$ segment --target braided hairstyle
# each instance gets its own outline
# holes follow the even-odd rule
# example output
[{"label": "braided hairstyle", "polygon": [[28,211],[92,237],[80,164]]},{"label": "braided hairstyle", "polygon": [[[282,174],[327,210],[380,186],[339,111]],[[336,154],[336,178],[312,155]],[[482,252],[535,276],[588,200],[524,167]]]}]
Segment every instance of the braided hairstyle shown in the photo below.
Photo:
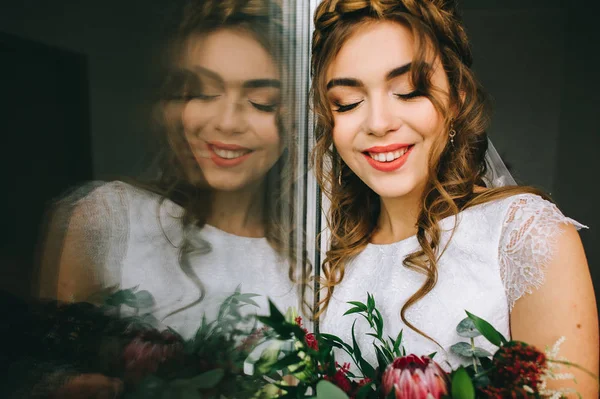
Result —
[{"label": "braided hairstyle", "polygon": [[[165,78],[162,86],[156,114],[160,154],[158,160],[160,172],[157,182],[145,187],[150,189],[182,206],[184,210],[182,218],[184,230],[193,225],[201,227],[206,224],[211,211],[211,188],[206,184],[199,166],[193,157],[189,144],[185,136],[181,119],[181,109],[185,105],[189,93],[197,83],[195,74],[186,70],[182,65],[183,55],[191,40],[225,29],[238,31],[250,36],[266,49],[279,69],[282,82],[282,105],[276,116],[276,121],[284,149],[283,154],[267,174],[265,181],[264,223],[266,240],[289,264],[289,278],[296,283],[300,274],[304,277],[309,274],[308,265],[298,260],[294,243],[299,232],[295,226],[295,212],[293,199],[296,180],[294,170],[296,151],[296,133],[293,119],[287,111],[294,108],[293,70],[288,66],[293,44],[284,30],[280,2],[276,0],[188,0],[175,33],[167,43],[166,53]],[[202,289],[202,285],[188,265],[187,254],[199,248],[192,248],[190,243],[184,240],[180,248],[180,264],[189,277]],[[305,289],[306,284],[300,284],[301,290]]]},{"label": "braided hairstyle", "polygon": [[[449,0],[325,0],[318,6],[314,18],[315,30],[313,35],[311,68],[313,105],[316,116],[316,144],[312,155],[318,181],[331,202],[328,217],[331,240],[323,265],[323,287],[327,290],[316,316],[325,311],[333,293],[334,287],[343,280],[346,264],[367,246],[375,232],[380,211],[380,200],[377,194],[358,178],[341,159],[334,148],[332,133],[334,121],[326,96],[326,76],[327,70],[346,41],[359,27],[381,21],[390,21],[405,25],[412,32],[416,49],[410,72],[410,78],[414,88],[428,98],[443,117],[448,132],[451,126],[456,132],[453,146],[448,146],[448,136],[442,134],[433,145],[429,156],[428,179],[422,198],[416,226],[420,250],[405,258],[402,265],[426,276],[424,284],[405,302],[400,314],[402,321],[409,327],[427,338],[431,338],[406,319],[406,310],[432,290],[437,281],[437,261],[444,248],[440,248],[441,233],[437,222],[474,205],[520,193],[533,193],[547,197],[536,189],[525,187],[508,187],[476,191],[477,186],[484,186],[483,178],[486,172],[485,155],[487,148],[487,129],[490,113],[487,98],[471,69],[472,55],[465,30],[459,18],[456,2]],[[449,93],[442,93],[431,84],[432,66],[439,58],[449,81]]]}]

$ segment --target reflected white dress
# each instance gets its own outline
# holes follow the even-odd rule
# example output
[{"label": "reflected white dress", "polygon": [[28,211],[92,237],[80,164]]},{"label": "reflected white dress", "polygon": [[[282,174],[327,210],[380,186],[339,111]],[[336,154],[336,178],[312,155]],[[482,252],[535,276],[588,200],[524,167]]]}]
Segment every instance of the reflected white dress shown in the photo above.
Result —
[{"label": "reflected white dress", "polygon": [[[63,230],[69,231],[70,245],[78,246],[81,259],[78,265],[88,269],[89,276],[105,287],[118,286],[123,289],[135,287],[149,291],[155,299],[155,306],[141,311],[151,313],[164,325],[175,329],[186,338],[190,338],[200,325],[204,313],[209,320],[214,320],[221,302],[241,285],[241,292],[260,294],[255,300],[260,308],[245,307],[242,313],[268,314],[267,297],[271,299],[283,312],[289,307],[298,308],[298,290],[288,277],[288,262],[271,247],[266,238],[250,238],[233,235],[211,226],[183,228],[180,217],[184,211],[180,206],[155,194],[122,182],[116,181],[109,183],[93,183],[78,190],[62,201],[63,215],[57,218],[63,220]],[[191,270],[185,271],[180,258],[184,236],[194,250],[187,258]],[[202,291],[205,297],[197,303]]]},{"label": "reflected white dress", "polygon": [[[400,312],[405,301],[420,288],[426,277],[403,266],[401,261],[420,247],[415,236],[389,245],[369,245],[348,265],[342,282],[335,288],[331,302],[320,322],[320,331],[337,335],[346,342],[351,342],[352,323],[356,320],[356,335],[364,357],[373,365],[377,364],[372,338],[364,334],[369,329],[366,320],[355,315],[342,316],[351,307],[346,301],[366,301],[367,292],[373,294],[378,308],[384,317],[385,334],[395,337],[402,329],[407,353],[426,355],[436,352],[435,360],[448,370],[447,362],[454,368],[467,362],[449,351],[450,346],[465,339],[457,335],[456,326],[466,316],[465,309],[493,324],[505,337],[510,337],[510,313],[515,301],[544,283],[544,266],[552,255],[553,248],[563,223],[570,223],[579,228],[585,227],[564,216],[556,206],[535,195],[523,194],[469,208],[458,215],[440,221],[442,232],[440,248],[444,248],[457,221],[453,237],[438,263],[438,282],[432,291],[406,311],[408,320],[439,343],[443,349],[409,328],[401,321]],[[479,336],[475,344],[493,352],[495,347]],[[350,361],[346,354],[339,351],[336,356],[339,362]]]}]

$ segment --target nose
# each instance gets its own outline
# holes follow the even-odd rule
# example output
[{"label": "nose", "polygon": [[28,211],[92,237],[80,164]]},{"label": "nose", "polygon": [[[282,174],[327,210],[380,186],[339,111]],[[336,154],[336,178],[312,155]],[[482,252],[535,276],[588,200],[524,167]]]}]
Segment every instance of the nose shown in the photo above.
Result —
[{"label": "nose", "polygon": [[215,127],[219,132],[226,134],[236,134],[244,132],[246,125],[243,106],[237,97],[238,96],[226,96],[224,99],[223,104],[218,115],[216,116]]},{"label": "nose", "polygon": [[368,117],[367,115],[366,125],[367,133],[378,136],[383,136],[390,132],[397,130],[401,125],[400,117],[393,112],[394,108],[393,100],[387,96],[381,96],[379,97],[372,97],[369,102]]}]

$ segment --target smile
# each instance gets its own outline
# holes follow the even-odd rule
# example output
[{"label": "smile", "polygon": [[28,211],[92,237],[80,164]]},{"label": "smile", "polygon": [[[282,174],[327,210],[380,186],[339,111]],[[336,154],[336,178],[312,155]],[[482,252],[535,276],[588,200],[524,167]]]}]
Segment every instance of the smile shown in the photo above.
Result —
[{"label": "smile", "polygon": [[406,162],[415,145],[398,144],[382,147],[372,147],[362,153],[371,166],[377,170],[385,172],[390,172],[401,168]]},{"label": "smile", "polygon": [[207,144],[211,155],[211,159],[217,166],[224,167],[231,167],[239,165],[245,161],[253,151],[247,148],[237,145],[212,142]]}]

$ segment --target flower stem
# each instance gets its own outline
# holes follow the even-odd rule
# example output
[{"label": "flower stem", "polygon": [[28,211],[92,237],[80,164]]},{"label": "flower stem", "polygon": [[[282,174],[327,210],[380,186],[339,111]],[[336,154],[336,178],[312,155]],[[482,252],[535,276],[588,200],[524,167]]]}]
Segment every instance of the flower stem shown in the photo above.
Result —
[{"label": "flower stem", "polygon": [[[474,368],[474,372],[476,373],[478,372],[477,363],[477,359],[473,354],[472,359]],[[474,339],[472,336],[470,339],[471,343],[471,347],[474,352],[475,347],[474,340]]]}]

